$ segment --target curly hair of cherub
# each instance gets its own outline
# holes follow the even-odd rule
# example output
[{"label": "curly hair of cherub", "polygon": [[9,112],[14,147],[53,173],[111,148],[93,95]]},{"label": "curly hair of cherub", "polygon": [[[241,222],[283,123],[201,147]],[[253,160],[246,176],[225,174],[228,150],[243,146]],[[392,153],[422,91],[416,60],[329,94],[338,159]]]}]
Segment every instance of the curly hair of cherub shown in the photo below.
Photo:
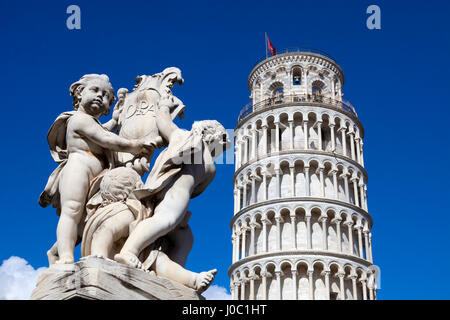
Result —
[{"label": "curly hair of cherub", "polygon": [[204,120],[202,121],[195,121],[192,126],[192,131],[196,134],[202,135],[203,139],[206,143],[210,143],[216,140],[221,140],[225,137],[228,137],[227,133],[225,129],[218,121],[214,120]]},{"label": "curly hair of cherub", "polygon": [[76,111],[79,106],[81,99],[81,93],[88,83],[93,80],[98,80],[105,81],[109,85],[111,92],[111,96],[109,106],[111,106],[115,101],[114,90],[108,76],[105,74],[87,74],[83,76],[79,80],[71,85],[69,89],[70,93],[73,98],[73,106]]},{"label": "curly hair of cherub", "polygon": [[139,186],[142,182],[141,178],[137,172],[131,168],[125,167],[119,167],[109,171],[104,175],[100,184],[100,194],[103,200],[103,204],[107,204],[120,201],[125,201],[134,189]]}]

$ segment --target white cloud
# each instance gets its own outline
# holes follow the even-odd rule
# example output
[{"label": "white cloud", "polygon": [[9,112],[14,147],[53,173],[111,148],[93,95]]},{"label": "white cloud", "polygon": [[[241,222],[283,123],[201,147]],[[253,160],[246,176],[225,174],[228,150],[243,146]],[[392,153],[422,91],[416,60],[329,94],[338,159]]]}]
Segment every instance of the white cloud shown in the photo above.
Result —
[{"label": "white cloud", "polygon": [[[29,299],[33,290],[35,287],[37,279],[40,273],[48,269],[44,267],[42,267],[35,270],[25,259],[16,256],[12,256],[8,259],[3,261],[2,265],[0,267],[0,300],[24,300]],[[231,300],[231,296],[228,292],[226,288],[212,284],[202,295],[208,300]]]},{"label": "white cloud", "polygon": [[228,292],[226,288],[215,285],[211,285],[202,295],[208,300],[231,300],[231,296]]},{"label": "white cloud", "polygon": [[2,265],[0,267],[0,300],[22,300],[29,299],[33,290],[35,287],[38,275],[48,268],[42,267],[36,270],[24,259],[16,256],[12,256],[8,259],[3,261]]}]

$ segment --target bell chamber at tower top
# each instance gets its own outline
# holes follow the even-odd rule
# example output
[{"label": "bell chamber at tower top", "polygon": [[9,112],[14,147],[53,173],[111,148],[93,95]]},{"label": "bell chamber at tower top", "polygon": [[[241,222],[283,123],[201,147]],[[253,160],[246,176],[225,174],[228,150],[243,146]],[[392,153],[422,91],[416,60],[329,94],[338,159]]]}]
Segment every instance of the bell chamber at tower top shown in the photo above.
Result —
[{"label": "bell chamber at tower top", "polygon": [[250,97],[251,101],[242,109],[239,115],[239,122],[255,111],[271,108],[280,104],[303,102],[304,103],[319,103],[342,109],[356,117],[356,112],[353,106],[343,98],[342,88],[344,84],[344,75],[342,70],[332,57],[324,52],[307,48],[282,49],[277,55],[263,60],[253,68],[248,79],[248,87],[251,93]]}]

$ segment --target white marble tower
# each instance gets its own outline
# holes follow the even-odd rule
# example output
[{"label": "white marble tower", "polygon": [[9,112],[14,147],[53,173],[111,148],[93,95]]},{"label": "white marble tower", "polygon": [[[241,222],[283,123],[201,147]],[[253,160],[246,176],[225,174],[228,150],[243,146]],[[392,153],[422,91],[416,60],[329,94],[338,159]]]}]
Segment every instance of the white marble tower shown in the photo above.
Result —
[{"label": "white marble tower", "polygon": [[233,247],[232,264],[229,271],[232,299],[251,300],[280,299],[284,300],[353,299],[376,300],[376,289],[372,253],[372,220],[367,207],[367,174],[364,168],[363,147],[364,130],[353,106],[343,98],[342,88],[344,83],[344,72],[332,57],[322,51],[300,48],[285,50],[258,63],[252,70],[248,79],[251,101],[240,113],[235,133],[234,217],[231,222]]}]

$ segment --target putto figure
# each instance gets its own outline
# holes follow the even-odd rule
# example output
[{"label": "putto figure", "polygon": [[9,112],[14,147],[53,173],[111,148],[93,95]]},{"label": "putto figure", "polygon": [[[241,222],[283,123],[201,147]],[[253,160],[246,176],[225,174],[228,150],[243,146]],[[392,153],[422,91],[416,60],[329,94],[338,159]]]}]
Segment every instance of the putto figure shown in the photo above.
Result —
[{"label": "putto figure", "polygon": [[106,168],[113,166],[112,161],[111,151],[124,151],[136,154],[148,152],[152,147],[145,145],[144,141],[125,139],[111,132],[116,127],[119,114],[119,110],[115,110],[113,119],[102,126],[97,119],[103,115],[107,115],[115,99],[113,88],[106,75],[90,74],[84,76],[78,81],[71,85],[70,92],[73,98],[73,104],[75,111],[62,113],[55,121],[50,129],[47,138],[54,161],[61,163],[50,177],[46,186],[40,197],[39,202],[41,206],[46,207],[52,203],[60,217],[57,229],[57,250],[59,259],[55,262],[61,264],[74,263],[74,249],[78,233],[77,227],[84,213],[86,200],[91,182]]},{"label": "putto figure", "polygon": [[[84,230],[81,252],[82,256],[94,255],[111,259],[119,252],[130,231],[138,223],[148,215],[148,210],[134,195],[135,190],[144,187],[139,175],[133,169],[126,167],[118,167],[107,172],[102,178],[99,191],[87,204],[88,213]],[[195,290],[200,293],[207,289],[213,280],[217,270],[197,273],[187,270],[180,264],[172,260],[169,256],[169,247],[174,245],[173,241],[168,241],[162,238],[151,246],[147,254],[152,261],[151,266],[144,271],[149,271],[159,276],[173,280]],[[180,224],[176,227],[182,232],[186,225]]]},{"label": "putto figure", "polygon": [[[173,122],[176,117],[182,119],[186,108],[182,101],[173,95],[171,91],[175,83],[182,84],[183,80],[180,69],[172,67],[151,76],[144,75],[136,78],[136,85],[130,93],[125,87],[118,90],[118,99],[111,120],[103,124],[98,121],[99,116],[108,114],[115,100],[113,88],[106,75],[87,74],[69,87],[75,111],[65,112],[59,115],[49,130],[47,137],[52,157],[59,165],[51,175],[39,199],[39,203],[43,208],[53,204],[60,216],[57,228],[57,241],[48,252],[49,264],[74,264],[74,248],[81,241],[81,257],[88,259],[90,255],[114,265],[114,269],[143,272],[171,280],[200,293],[207,289],[214,279],[217,269],[197,273],[184,268],[193,243],[193,236],[188,223],[191,214],[188,210],[190,199],[200,195],[214,179],[216,168],[213,161],[231,145],[224,126],[214,120],[195,121],[190,131],[181,129]],[[150,171],[151,157],[155,149],[166,147],[160,154]],[[142,181],[143,173],[150,172],[144,185]],[[117,275],[121,279],[127,276]]]},{"label": "putto figure", "polygon": [[199,121],[193,124],[191,131],[180,129],[174,124],[170,116],[170,111],[176,102],[164,98],[160,103],[156,118],[159,131],[163,138],[169,142],[168,146],[158,157],[153,168],[146,181],[144,188],[135,192],[137,196],[145,201],[150,211],[149,217],[138,224],[125,243],[120,253],[115,256],[115,260],[133,267],[142,267],[147,270],[154,262],[147,260],[143,266],[138,257],[145,248],[161,237],[175,231],[177,226],[184,220],[188,219],[187,215],[190,199],[195,197],[202,193],[214,178],[216,170],[213,160],[231,145],[227,133],[222,125],[214,120]]}]

